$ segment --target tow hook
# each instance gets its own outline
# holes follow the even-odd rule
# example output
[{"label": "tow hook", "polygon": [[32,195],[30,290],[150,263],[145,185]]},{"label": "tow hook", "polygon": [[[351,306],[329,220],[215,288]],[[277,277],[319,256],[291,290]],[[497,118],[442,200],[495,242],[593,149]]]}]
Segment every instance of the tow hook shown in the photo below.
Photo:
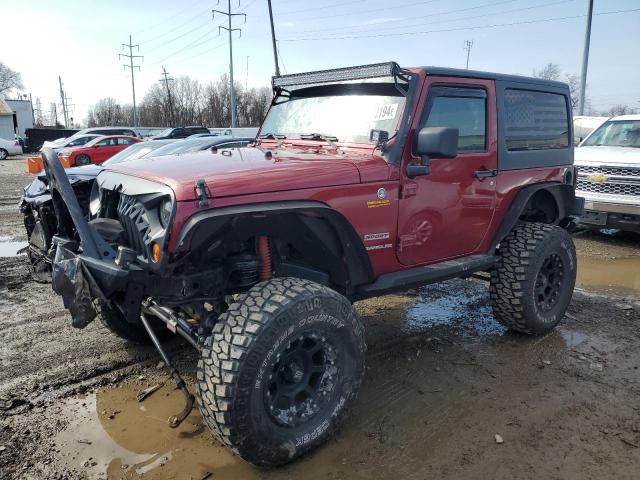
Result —
[{"label": "tow hook", "polygon": [[168,418],[168,423],[171,428],[176,428],[183,422],[193,409],[195,398],[188,390],[186,384],[176,369],[170,361],[166,353],[163,349],[148,321],[143,311],[141,314],[141,320],[154,345],[160,354],[165,364],[168,368],[171,376],[175,381],[177,386],[183,393],[185,400],[185,405],[182,411],[176,415],[173,415]]}]

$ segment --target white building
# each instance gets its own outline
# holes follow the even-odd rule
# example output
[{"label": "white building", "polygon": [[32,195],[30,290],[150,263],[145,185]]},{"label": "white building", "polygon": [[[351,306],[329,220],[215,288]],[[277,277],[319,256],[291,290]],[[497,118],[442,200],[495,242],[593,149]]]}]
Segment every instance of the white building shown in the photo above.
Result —
[{"label": "white building", "polygon": [[15,127],[17,123],[17,117],[14,113],[11,107],[0,97],[0,138],[8,140],[11,140],[15,138]]},{"label": "white building", "polygon": [[9,100],[0,98],[0,138],[9,139],[14,139],[16,134],[22,137],[25,137],[25,130],[29,128],[33,128],[33,112],[32,105],[30,100]]}]

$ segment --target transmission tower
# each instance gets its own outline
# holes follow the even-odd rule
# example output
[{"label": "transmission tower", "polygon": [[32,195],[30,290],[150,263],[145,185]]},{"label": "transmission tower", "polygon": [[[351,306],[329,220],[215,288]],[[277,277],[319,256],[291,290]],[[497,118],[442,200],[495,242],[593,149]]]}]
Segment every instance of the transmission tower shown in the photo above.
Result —
[{"label": "transmission tower", "polygon": [[[63,111],[63,115],[64,123],[65,128],[68,128],[69,123],[67,107],[66,102],[66,94],[63,89],[63,85],[60,75],[59,77],[59,90],[61,102],[61,106]],[[56,118],[57,120],[57,115]]]},{"label": "transmission tower", "polygon": [[232,28],[232,18],[236,16],[243,16],[246,23],[246,14],[242,13],[231,13],[231,0],[228,0],[228,11],[226,12],[216,9],[212,10],[212,18],[215,18],[216,13],[226,16],[228,20],[228,27],[218,26],[219,30],[227,30],[229,37],[229,47],[230,63],[229,67],[230,75],[230,86],[231,108],[231,128],[237,127],[237,122],[236,101],[234,85],[233,66],[233,57],[232,34],[233,31],[237,31],[241,33],[241,28]]},{"label": "transmission tower", "polygon": [[129,54],[121,53],[118,54],[118,59],[124,57],[129,59],[129,64],[123,64],[124,69],[130,68],[131,72],[132,93],[133,101],[133,126],[136,127],[138,126],[137,120],[136,105],[135,88],[134,71],[136,67],[140,71],[140,65],[134,65],[134,58],[138,58],[142,59],[145,57],[138,55],[133,55],[133,48],[136,48],[139,53],[139,45],[133,45],[132,42],[131,35],[129,35],[129,43],[127,44],[123,43],[121,49],[129,48]]},{"label": "transmission tower", "polygon": [[468,71],[469,67],[469,62],[470,52],[473,46],[473,41],[471,40],[465,40],[465,49],[467,53],[466,64],[466,68]]}]

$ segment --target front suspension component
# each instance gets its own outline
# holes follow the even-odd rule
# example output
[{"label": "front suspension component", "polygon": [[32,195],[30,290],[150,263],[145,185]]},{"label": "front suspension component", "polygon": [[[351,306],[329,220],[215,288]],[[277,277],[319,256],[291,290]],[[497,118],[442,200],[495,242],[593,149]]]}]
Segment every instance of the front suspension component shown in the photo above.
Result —
[{"label": "front suspension component", "polygon": [[185,398],[185,405],[182,411],[176,415],[169,416],[168,423],[171,428],[176,428],[183,422],[190,413],[194,406],[195,398],[188,390],[186,384],[170,361],[166,353],[163,349],[153,330],[149,324],[147,319],[144,313],[141,313],[141,320],[154,345],[160,354],[177,386],[183,393]]}]

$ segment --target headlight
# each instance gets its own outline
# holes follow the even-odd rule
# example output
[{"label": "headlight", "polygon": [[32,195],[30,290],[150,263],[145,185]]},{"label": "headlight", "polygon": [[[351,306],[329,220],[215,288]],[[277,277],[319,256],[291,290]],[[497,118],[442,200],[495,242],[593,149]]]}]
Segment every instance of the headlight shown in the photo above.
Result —
[{"label": "headlight", "polygon": [[171,216],[173,208],[172,201],[169,199],[164,200],[160,206],[159,213],[160,221],[163,227],[163,228],[167,228],[171,219]]},{"label": "headlight", "polygon": [[98,184],[97,182],[94,182],[91,189],[89,207],[90,215],[93,219],[97,216],[100,210],[101,203],[100,202],[100,194]]},{"label": "headlight", "polygon": [[30,185],[25,188],[25,192],[26,196],[31,197],[35,197],[41,195],[45,193],[47,189],[46,184],[39,179],[40,178],[35,178]]}]

